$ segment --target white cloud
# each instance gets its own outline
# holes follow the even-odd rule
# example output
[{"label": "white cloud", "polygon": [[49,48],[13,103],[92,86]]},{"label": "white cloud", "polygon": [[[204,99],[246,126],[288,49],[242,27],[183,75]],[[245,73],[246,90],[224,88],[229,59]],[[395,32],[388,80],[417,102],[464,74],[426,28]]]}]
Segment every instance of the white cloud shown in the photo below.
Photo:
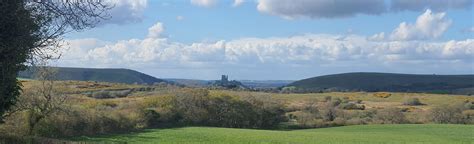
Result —
[{"label": "white cloud", "polygon": [[157,38],[161,37],[162,34],[164,30],[164,27],[162,23],[158,22],[157,23],[148,29],[148,38]]},{"label": "white cloud", "polygon": [[385,33],[384,32],[380,32],[382,33],[375,34],[372,36],[367,39],[369,40],[376,41],[380,41],[385,40]]},{"label": "white cloud", "polygon": [[143,15],[144,11],[147,7],[148,1],[146,0],[107,0],[105,2],[115,6],[108,12],[112,18],[102,22],[104,24],[110,24],[108,23],[117,24],[123,24],[130,23],[139,22],[143,20]]},{"label": "white cloud", "polygon": [[[316,71],[328,73],[337,73],[355,71],[377,71],[411,73],[426,73],[441,72],[450,73],[455,72],[462,73],[471,72],[465,67],[474,67],[474,39],[469,39],[457,41],[438,42],[414,40],[410,41],[394,41],[385,38],[385,33],[380,33],[373,36],[312,34],[299,35],[290,37],[248,38],[236,39],[227,41],[184,43],[174,42],[160,36],[164,30],[162,23],[158,22],[149,29],[149,36],[144,39],[134,39],[110,42],[93,39],[86,39],[68,40],[71,48],[64,52],[62,59],[58,62],[60,66],[89,67],[109,67],[130,68],[144,71],[157,76],[164,77],[211,78],[219,74],[232,74],[246,76],[250,78],[259,78],[274,79],[275,77],[298,78],[314,76]],[[287,77],[290,73],[296,77]]]},{"label": "white cloud", "polygon": [[[473,63],[472,55],[474,55],[474,39],[469,39],[461,41],[437,42],[405,41],[369,41],[365,36],[351,35],[343,38],[337,35],[315,35],[309,34],[291,37],[257,38],[249,38],[226,41],[220,41],[209,43],[197,43],[187,44],[172,42],[167,39],[158,39],[154,38],[125,40],[113,43],[107,42],[101,42],[108,44],[98,46],[94,48],[83,48],[83,52],[71,51],[67,52],[68,60],[75,59],[79,59],[86,64],[113,67],[131,67],[145,65],[148,67],[161,66],[170,66],[184,68],[207,67],[211,67],[220,69],[230,65],[236,66],[240,68],[249,68],[255,66],[260,66],[264,67],[273,66],[286,66],[289,68],[296,66],[310,67],[316,65],[323,64],[351,62],[348,66],[349,68],[353,64],[366,64],[383,65],[389,63],[407,62],[405,63],[425,61],[429,64],[436,64],[441,61],[458,61],[466,63]],[[83,46],[78,46],[73,49],[82,49]],[[419,65],[421,69],[425,65]]]},{"label": "white cloud", "polygon": [[258,0],[258,4],[257,9],[261,12],[284,17],[290,19],[305,17],[314,18],[329,18],[348,17],[353,16],[357,14],[380,14],[384,12],[386,8],[385,7],[384,1],[380,0],[319,0],[300,0],[296,1],[292,0]]},{"label": "white cloud", "polygon": [[446,13],[432,13],[432,11],[428,9],[423,14],[418,17],[415,24],[412,24],[404,22],[401,23],[398,28],[395,29],[392,33],[390,37],[394,40],[410,40],[431,39],[440,37],[450,26],[451,26],[452,22],[451,20],[446,18]]},{"label": "white cloud", "polygon": [[455,41],[453,40],[446,43],[443,48],[442,54],[445,58],[449,58],[460,59],[458,58],[471,59],[473,62],[474,50],[474,39],[467,39],[469,40],[461,41]]},{"label": "white cloud", "polygon": [[202,7],[212,7],[216,5],[217,4],[217,0],[190,0],[191,4]]},{"label": "white cloud", "polygon": [[237,7],[241,5],[246,1],[244,0],[234,0],[234,2],[232,6],[235,7]]}]

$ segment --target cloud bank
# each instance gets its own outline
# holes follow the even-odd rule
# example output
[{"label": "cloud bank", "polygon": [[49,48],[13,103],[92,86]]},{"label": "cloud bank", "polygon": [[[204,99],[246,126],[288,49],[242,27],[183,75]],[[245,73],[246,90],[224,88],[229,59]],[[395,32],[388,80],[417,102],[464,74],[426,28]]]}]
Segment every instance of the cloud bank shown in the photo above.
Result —
[{"label": "cloud bank", "polygon": [[[267,75],[275,77],[300,78],[315,76],[314,71],[330,73],[338,73],[346,71],[375,71],[421,73],[443,72],[452,73],[472,73],[474,66],[474,39],[469,39],[457,41],[445,41],[441,42],[423,41],[415,39],[409,41],[385,39],[384,32],[374,36],[350,35],[307,34],[289,37],[245,38],[226,41],[184,43],[174,42],[159,35],[164,31],[163,23],[158,22],[149,29],[148,37],[144,39],[133,39],[114,42],[103,41],[96,39],[83,39],[69,40],[70,49],[63,52],[63,57],[59,62],[60,66],[99,67],[121,67],[137,69],[159,76],[170,77],[182,77],[186,75],[200,76],[190,78],[211,78],[217,74],[229,74],[246,76],[255,79],[276,79],[270,77],[266,78],[258,77]],[[438,18],[444,17],[427,11],[417,19],[417,23],[410,26],[417,29],[418,22],[423,20],[426,16]],[[427,32],[433,36],[437,36],[437,32]],[[428,22],[436,24],[437,20]],[[294,75],[294,77],[288,76],[288,74]]]}]

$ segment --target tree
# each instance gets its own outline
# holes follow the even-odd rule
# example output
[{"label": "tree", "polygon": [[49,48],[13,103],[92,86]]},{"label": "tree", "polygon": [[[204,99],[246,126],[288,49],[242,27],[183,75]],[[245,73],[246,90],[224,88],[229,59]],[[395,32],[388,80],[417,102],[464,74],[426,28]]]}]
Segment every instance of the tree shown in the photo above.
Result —
[{"label": "tree", "polygon": [[36,61],[46,59],[59,58],[59,49],[63,43],[61,36],[71,31],[76,31],[94,27],[99,21],[108,18],[106,11],[110,9],[111,5],[101,1],[78,1],[60,0],[56,1],[48,0],[35,1],[7,0],[0,1],[0,97],[0,120],[15,102],[20,94],[21,86],[16,77],[18,72],[25,69],[27,63],[34,65]]},{"label": "tree", "polygon": [[67,97],[59,92],[57,88],[55,88],[54,79],[56,74],[56,70],[52,68],[43,66],[38,68],[36,75],[38,82],[30,89],[24,91],[18,99],[18,103],[16,105],[13,109],[13,112],[25,112],[28,120],[28,134],[32,135],[37,124],[44,119],[56,112],[62,111],[64,107],[63,105],[65,102]]}]

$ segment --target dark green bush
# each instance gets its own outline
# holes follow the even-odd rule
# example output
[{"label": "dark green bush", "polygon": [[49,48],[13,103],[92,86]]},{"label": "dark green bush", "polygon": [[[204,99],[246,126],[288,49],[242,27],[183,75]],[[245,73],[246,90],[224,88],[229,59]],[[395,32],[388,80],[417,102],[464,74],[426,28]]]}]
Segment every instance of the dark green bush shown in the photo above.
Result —
[{"label": "dark green bush", "polygon": [[161,115],[160,117],[160,114],[154,109],[149,108],[144,110],[143,109],[143,114],[144,118],[143,118],[145,122],[147,125],[147,127],[155,127],[159,125]]}]

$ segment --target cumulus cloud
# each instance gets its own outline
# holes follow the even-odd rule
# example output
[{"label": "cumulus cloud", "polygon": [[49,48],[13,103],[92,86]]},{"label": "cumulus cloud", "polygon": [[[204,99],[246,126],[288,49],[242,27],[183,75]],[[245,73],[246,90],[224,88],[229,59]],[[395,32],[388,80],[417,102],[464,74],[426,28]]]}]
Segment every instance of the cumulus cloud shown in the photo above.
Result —
[{"label": "cumulus cloud", "polygon": [[[63,52],[63,58],[58,62],[60,66],[97,67],[112,67],[131,68],[149,72],[157,76],[199,78],[204,77],[194,77],[197,75],[209,78],[222,73],[256,77],[265,76],[282,77],[290,73],[300,78],[314,75],[313,71],[326,71],[326,73],[335,73],[355,71],[382,71],[412,73],[429,73],[446,70],[450,72],[473,73],[465,67],[473,67],[474,39],[440,42],[414,40],[410,41],[395,41],[385,38],[385,33],[381,33],[371,36],[347,35],[308,34],[286,37],[254,38],[244,38],[225,41],[185,43],[175,42],[160,36],[164,30],[163,24],[159,22],[149,28],[148,38],[142,39],[133,39],[114,42],[103,41],[96,39],[84,39],[68,40],[70,48]],[[163,71],[156,73],[156,68]]]},{"label": "cumulus cloud", "polygon": [[110,14],[111,18],[107,20],[102,22],[102,24],[122,24],[138,22],[142,21],[143,17],[144,10],[147,8],[148,1],[146,0],[107,0],[106,3],[108,3],[114,6],[108,13]]},{"label": "cumulus cloud", "polygon": [[380,41],[385,40],[385,33],[384,32],[380,32],[382,33],[375,34],[369,37],[368,40],[375,41]]},{"label": "cumulus cloud", "polygon": [[162,34],[164,30],[164,27],[162,23],[161,22],[157,22],[157,23],[153,25],[153,26],[148,29],[148,38],[157,38],[161,37]]},{"label": "cumulus cloud", "polygon": [[81,48],[84,46],[78,46],[82,51],[71,51],[66,53],[76,53],[71,55],[66,54],[66,56],[77,56],[69,59],[80,59],[95,65],[118,66],[131,66],[139,64],[145,64],[149,66],[159,65],[157,66],[170,65],[185,68],[192,68],[198,66],[223,68],[220,66],[229,65],[237,65],[242,67],[282,65],[290,67],[295,65],[304,66],[311,66],[317,64],[323,64],[343,62],[354,62],[358,64],[375,63],[380,65],[385,63],[400,62],[435,61],[434,63],[445,60],[453,60],[468,63],[474,62],[471,55],[474,55],[474,39],[469,39],[461,41],[435,42],[409,41],[373,41],[367,40],[367,37],[355,35],[346,36],[343,38],[337,35],[318,35],[309,34],[300,36],[286,37],[264,38],[247,38],[228,41],[220,41],[209,43],[195,43],[187,44],[172,42],[167,39],[159,39],[153,38],[124,40],[113,43],[106,42],[94,48]]},{"label": "cumulus cloud", "polygon": [[404,22],[401,23],[398,28],[395,29],[392,33],[390,37],[394,40],[411,40],[428,39],[437,38],[439,37],[451,26],[452,22],[451,20],[446,18],[446,13],[433,13],[429,8],[428,10],[417,18],[416,23],[412,24]]},{"label": "cumulus cloud", "polygon": [[467,9],[471,8],[473,4],[473,0],[392,0],[391,6],[392,4],[391,10],[394,11],[402,11],[406,10],[413,11],[422,11],[426,9],[430,9],[434,11],[445,11],[451,9]]},{"label": "cumulus cloud", "polygon": [[384,1],[378,0],[359,0],[355,1],[351,0],[301,0],[297,1],[291,0],[258,0],[258,4],[257,9],[261,12],[284,17],[289,19],[305,17],[314,18],[331,18],[346,17],[353,16],[357,14],[371,14],[371,15],[383,13],[386,9],[385,6]]},{"label": "cumulus cloud", "polygon": [[190,0],[191,4],[202,7],[211,7],[216,5],[217,4],[217,0]]}]

